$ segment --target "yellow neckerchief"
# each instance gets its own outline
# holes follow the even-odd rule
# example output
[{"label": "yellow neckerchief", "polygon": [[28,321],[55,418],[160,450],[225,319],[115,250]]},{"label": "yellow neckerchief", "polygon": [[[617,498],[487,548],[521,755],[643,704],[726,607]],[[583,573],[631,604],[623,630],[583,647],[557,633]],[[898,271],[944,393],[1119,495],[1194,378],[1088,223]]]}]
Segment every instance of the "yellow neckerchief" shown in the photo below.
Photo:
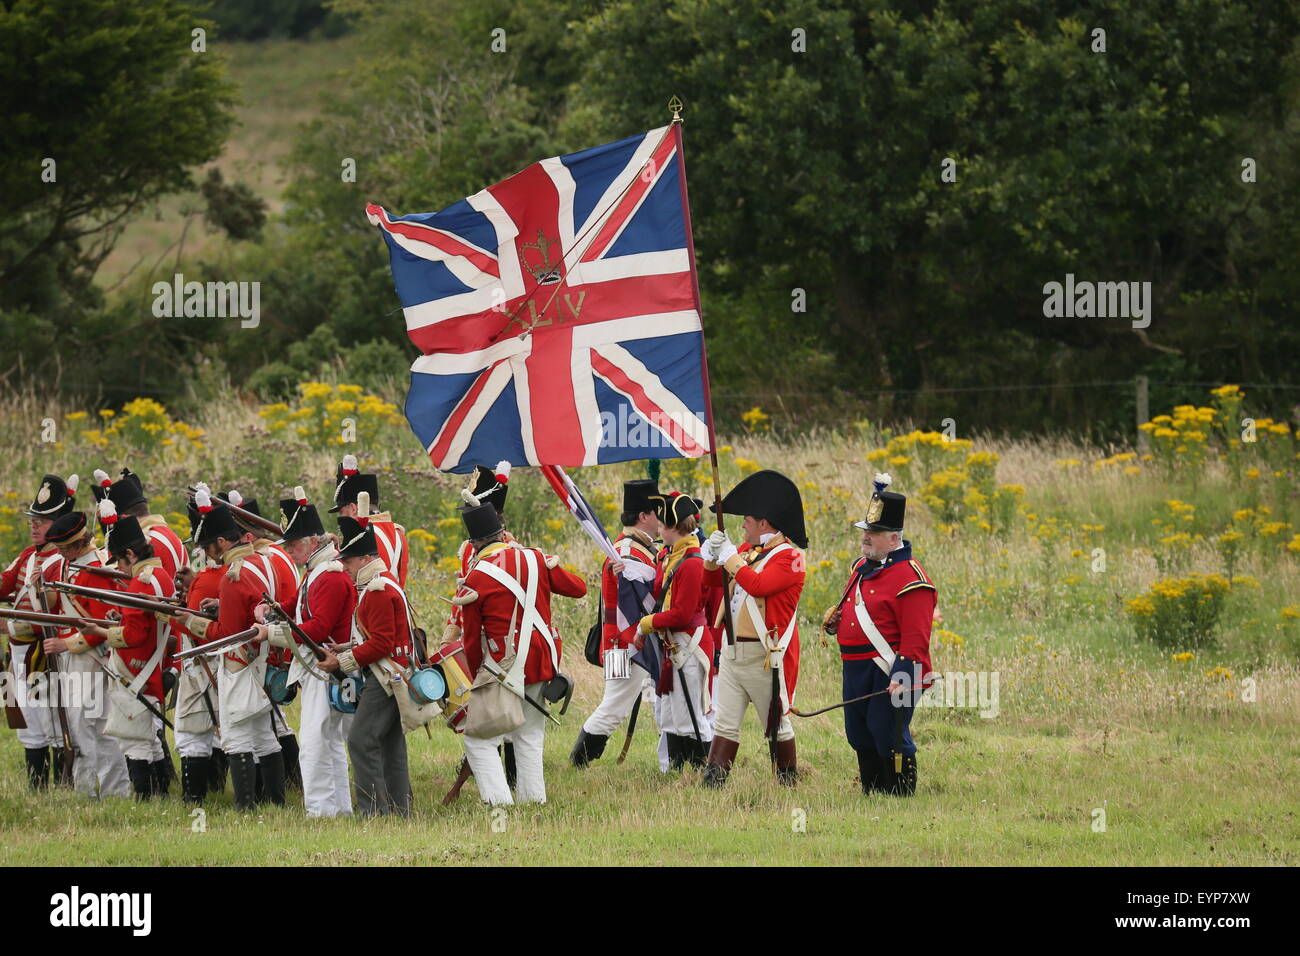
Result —
[{"label": "yellow neckerchief", "polygon": [[[686,552],[692,547],[698,547],[698,542],[693,534],[683,536],[673,545],[666,558],[663,568],[663,579],[667,580],[668,576],[685,558]],[[668,593],[664,595],[661,610],[666,611],[670,609],[672,602],[671,582]]]},{"label": "yellow neckerchief", "polygon": [[222,557],[222,563],[227,566],[233,565],[236,561],[252,556],[255,552],[255,546],[251,543],[242,543],[227,550]]},{"label": "yellow neckerchief", "polygon": [[511,542],[501,541],[493,542],[483,547],[480,551],[475,554],[470,563],[470,569],[472,570],[475,564],[479,561],[487,558],[509,548],[515,543],[512,538]]}]

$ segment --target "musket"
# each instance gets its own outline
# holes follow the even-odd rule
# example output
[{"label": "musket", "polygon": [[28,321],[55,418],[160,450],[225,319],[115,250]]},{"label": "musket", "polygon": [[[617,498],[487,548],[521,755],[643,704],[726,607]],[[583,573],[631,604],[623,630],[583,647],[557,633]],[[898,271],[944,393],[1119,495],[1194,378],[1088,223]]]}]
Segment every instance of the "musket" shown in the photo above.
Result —
[{"label": "musket", "polygon": [[228,651],[249,641],[258,634],[255,626],[247,629],[176,653],[173,658],[179,661],[187,661],[192,659]]},{"label": "musket", "polygon": [[5,618],[39,624],[77,628],[80,625],[91,624],[103,627],[117,626],[121,622],[111,620],[26,610],[20,609],[0,608],[0,618]]},{"label": "musket", "polygon": [[624,743],[619,756],[617,760],[617,764],[622,764],[626,758],[634,732],[643,695],[638,693],[631,712],[627,731]]},{"label": "musket", "polygon": [[130,580],[131,574],[127,572],[105,566],[77,565],[73,570],[87,572],[101,576],[119,580]]},{"label": "musket", "polygon": [[547,709],[509,681],[507,673],[501,669],[499,665],[486,655],[483,664],[488,670],[490,674],[503,684],[506,688],[536,709],[557,726],[563,726]]},{"label": "musket", "polygon": [[[284,530],[278,523],[224,500],[218,499],[227,507],[235,517],[244,523],[254,525],[278,537],[282,535]],[[188,496],[192,501],[197,490],[193,487],[187,487]]]},{"label": "musket", "polygon": [[[71,736],[66,711],[62,701],[59,686],[59,670],[56,658],[46,654],[48,673],[53,675],[54,683],[52,694],[59,720],[64,752],[64,757],[60,770],[60,779],[56,782],[70,786],[73,782],[73,765],[80,754]],[[40,575],[37,580],[36,593],[41,605],[43,615],[50,616],[44,578]],[[55,637],[49,624],[40,626],[45,638]]]},{"label": "musket", "polygon": [[50,585],[53,589],[67,593],[92,598],[106,604],[148,611],[175,617],[185,614],[189,614],[209,620],[216,620],[216,614],[199,610],[191,610],[166,601],[149,598],[129,592],[92,588],[63,582],[55,582]]},{"label": "musket", "polygon": [[[130,690],[130,683],[95,655],[92,650],[90,659],[111,678],[115,680],[125,689]],[[151,714],[159,719],[169,729],[175,729],[171,723],[159,709],[153,706],[141,691],[135,691],[135,697]]]},{"label": "musket", "polygon": [[[326,660],[327,652],[308,635],[292,618],[281,611],[277,602],[267,593],[263,592],[262,597],[274,612],[287,623],[295,637],[310,650],[318,662]],[[346,675],[341,674],[338,669],[330,672],[331,678],[341,684]]]}]

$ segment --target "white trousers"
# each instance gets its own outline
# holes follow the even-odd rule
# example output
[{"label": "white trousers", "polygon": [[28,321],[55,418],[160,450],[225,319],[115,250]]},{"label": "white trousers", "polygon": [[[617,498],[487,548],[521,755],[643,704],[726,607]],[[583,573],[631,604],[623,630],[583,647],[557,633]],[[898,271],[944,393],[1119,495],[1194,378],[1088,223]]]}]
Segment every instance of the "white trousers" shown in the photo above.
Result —
[{"label": "white trousers", "polygon": [[80,654],[59,654],[60,669],[69,677],[70,691],[66,700],[70,734],[78,753],[73,769],[74,790],[90,797],[114,796],[127,797],[132,792],[124,757],[117,739],[104,735],[108,714],[108,677],[90,657],[98,652],[92,649]]},{"label": "white trousers", "polygon": [[[712,729],[703,713],[704,682],[707,678],[707,672],[699,660],[692,657],[680,671],[674,670],[673,689],[669,694],[657,697],[656,718],[663,734],[673,734],[694,738],[697,724],[701,738],[705,742],[712,740]],[[689,707],[686,696],[689,692]],[[691,718],[693,708],[694,725]]]},{"label": "white trousers", "polygon": [[210,729],[202,733],[197,734],[176,730],[174,734],[176,747],[180,757],[210,757],[218,741],[214,730]]},{"label": "white trousers", "polygon": [[[163,759],[163,749],[156,732],[164,726],[157,716],[151,716],[153,735],[146,741],[122,740],[118,741],[125,759],[144,760],[151,763]],[[146,699],[156,708],[160,709],[159,702],[150,695],[145,695]]]},{"label": "white trousers", "polygon": [[644,669],[639,666],[629,664],[629,677],[623,679],[605,680],[603,698],[597,708],[582,726],[582,730],[589,735],[610,737],[630,714],[637,697],[641,695],[645,684],[649,679]]},{"label": "white trousers", "polygon": [[272,716],[270,712],[263,712],[237,722],[228,722],[222,726],[222,748],[227,755],[252,753],[257,757],[263,757],[279,752],[281,748],[272,726]]},{"label": "white trousers", "polygon": [[[517,776],[516,793],[519,803],[546,803],[546,795],[542,760],[546,719],[537,709],[525,703],[523,707],[524,723],[512,733],[488,738],[479,738],[463,735],[465,752],[482,800],[493,806],[509,806],[516,802],[507,783],[503,764],[497,749],[504,740],[513,743]],[[544,682],[526,685],[525,694],[540,702]]]},{"label": "white trousers", "polygon": [[30,684],[26,668],[25,654],[26,646],[11,644],[11,655],[16,701],[21,710],[26,726],[16,731],[19,741],[28,749],[62,745],[61,733],[56,733],[54,710],[50,703],[47,683],[43,674],[36,675],[36,685]]},{"label": "white trousers", "polygon": [[[714,733],[726,739],[739,742],[742,722],[748,705],[752,703],[756,709],[761,727],[766,728],[772,691],[772,671],[763,667],[767,653],[760,641],[736,641],[736,659],[730,659],[723,653],[716,684]],[[794,739],[795,735],[788,714],[783,714],[778,728],[777,739],[781,741]]]},{"label": "white trousers", "polygon": [[308,676],[300,681],[299,761],[302,775],[306,813],[307,817],[329,817],[351,815],[353,811],[347,759],[347,735],[354,715],[341,713],[328,707],[328,683]]}]

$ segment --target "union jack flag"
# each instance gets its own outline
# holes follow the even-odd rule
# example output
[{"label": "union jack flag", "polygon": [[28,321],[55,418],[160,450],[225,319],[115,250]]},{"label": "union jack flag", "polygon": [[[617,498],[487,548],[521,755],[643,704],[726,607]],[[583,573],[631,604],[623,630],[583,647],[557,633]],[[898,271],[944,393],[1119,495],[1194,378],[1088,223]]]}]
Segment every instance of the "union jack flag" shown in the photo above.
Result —
[{"label": "union jack flag", "polygon": [[393,216],[377,205],[367,205],[368,219],[383,231],[410,338],[423,354],[413,363],[405,414],[438,469],[467,473],[476,463],[581,466],[647,458],[697,457],[710,451],[706,421],[702,331],[688,240],[689,222],[678,136],[669,125],[621,141],[537,162],[506,180],[435,213]]}]

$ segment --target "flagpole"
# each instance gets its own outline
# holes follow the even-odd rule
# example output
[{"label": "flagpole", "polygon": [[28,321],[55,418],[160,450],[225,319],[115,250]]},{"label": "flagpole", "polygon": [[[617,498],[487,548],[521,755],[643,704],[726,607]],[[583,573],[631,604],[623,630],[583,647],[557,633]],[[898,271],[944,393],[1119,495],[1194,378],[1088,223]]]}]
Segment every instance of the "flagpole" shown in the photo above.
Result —
[{"label": "flagpole", "polygon": [[[722,496],[706,343],[703,328],[703,314],[696,263],[685,166],[680,99],[674,95],[667,106],[674,113],[671,121],[679,169],[679,184],[684,216],[685,233],[694,301],[701,324],[701,356],[703,393],[714,494],[714,511],[718,531],[725,531],[725,521],[721,506]],[[725,595],[727,572],[723,568],[724,584],[724,598],[722,602],[725,632],[728,646],[735,644],[734,630],[730,602]]]}]

